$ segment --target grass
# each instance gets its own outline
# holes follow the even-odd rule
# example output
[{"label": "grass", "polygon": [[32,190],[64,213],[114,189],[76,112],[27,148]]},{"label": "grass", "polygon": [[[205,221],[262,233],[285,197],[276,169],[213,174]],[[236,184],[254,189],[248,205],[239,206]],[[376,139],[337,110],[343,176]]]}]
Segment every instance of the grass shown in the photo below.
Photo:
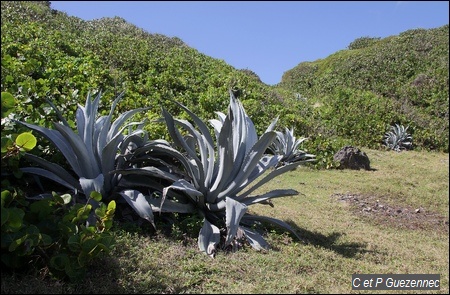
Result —
[{"label": "grass", "polygon": [[[19,294],[44,293],[49,294],[102,293],[214,293],[218,294],[245,293],[269,294],[284,293],[449,293],[449,237],[448,233],[449,207],[449,154],[409,151],[405,152],[381,151],[364,149],[371,162],[372,171],[334,170],[313,170],[306,167],[301,167],[278,178],[261,188],[260,192],[275,188],[292,188],[300,191],[301,195],[273,200],[274,207],[259,205],[250,206],[251,212],[288,221],[304,239],[300,242],[276,228],[268,228],[266,237],[272,247],[268,252],[257,252],[247,246],[236,252],[219,252],[214,260],[197,250],[196,238],[187,237],[175,239],[161,233],[154,235],[149,234],[145,227],[116,228],[117,246],[111,254],[96,261],[90,268],[85,279],[77,284],[53,279],[48,275],[34,271],[23,273],[7,273],[2,271],[1,293]],[[439,291],[351,291],[351,278],[354,273],[367,274],[404,274],[425,273],[441,275],[441,287]]]}]

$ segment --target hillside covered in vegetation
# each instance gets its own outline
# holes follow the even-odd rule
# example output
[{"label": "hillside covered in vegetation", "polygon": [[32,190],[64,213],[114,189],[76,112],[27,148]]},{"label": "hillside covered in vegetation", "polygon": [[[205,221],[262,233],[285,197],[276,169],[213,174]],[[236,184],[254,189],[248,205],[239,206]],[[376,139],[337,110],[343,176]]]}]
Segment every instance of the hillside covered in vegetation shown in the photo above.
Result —
[{"label": "hillside covered in vegetation", "polygon": [[442,27],[433,29],[414,29],[406,31],[397,36],[391,36],[386,38],[362,37],[353,41],[346,50],[342,50],[320,60],[302,63],[284,73],[280,86],[310,98],[317,105],[324,105],[327,113],[323,118],[327,122],[326,127],[328,134],[354,139],[360,144],[369,143],[370,147],[375,145],[377,136],[387,124],[399,123],[410,126],[414,132],[415,145],[427,149],[436,149],[448,152],[449,94],[448,89],[449,65],[448,61],[449,47],[449,24]]},{"label": "hillside covered in vegetation", "polygon": [[[120,231],[136,224],[150,234],[166,234],[178,242],[195,244],[202,253],[214,258],[219,250],[235,252],[247,245],[258,251],[271,249],[266,239],[269,224],[287,231],[300,241],[306,236],[339,253],[349,262],[347,253],[366,246],[353,243],[335,247],[341,232],[330,232],[330,237],[293,226],[287,219],[306,221],[318,220],[332,231],[339,227],[336,216],[346,232],[355,223],[342,208],[330,205],[329,195],[349,185],[357,191],[356,184],[378,199],[400,197],[414,205],[418,214],[426,205],[444,212],[445,200],[445,159],[441,161],[442,152],[448,153],[448,25],[430,30],[415,29],[388,38],[360,37],[344,49],[322,60],[302,63],[285,73],[279,86],[266,86],[252,70],[234,68],[223,61],[209,57],[188,46],[181,40],[147,32],[118,17],[84,21],[53,9],[48,1],[1,1],[2,83],[2,199],[1,268],[28,270],[32,268],[59,278],[69,278],[75,282],[85,276],[92,260],[121,247]],[[371,169],[357,182],[353,176],[356,172],[326,171],[322,180],[331,186],[308,185],[319,178],[320,168],[333,168],[339,165],[332,157],[337,151],[348,145],[368,148],[384,170]],[[304,185],[316,191],[299,202],[290,197],[279,212],[283,220],[264,214],[262,207],[274,209],[271,199],[300,195]],[[420,154],[434,161],[414,176],[409,172],[421,164]],[[303,172],[302,176],[290,173],[270,187],[265,184],[287,172]],[[402,151],[411,148],[416,151],[394,154],[380,149]],[[384,141],[389,129],[394,141]],[[375,252],[376,265],[385,265]],[[410,163],[406,169],[397,175],[405,161]],[[436,244],[426,236],[426,243]],[[387,178],[395,180],[385,186]],[[166,255],[157,255],[178,262]],[[132,272],[124,270],[125,278]],[[309,281],[312,274],[304,273]]]},{"label": "hillside covered in vegetation", "polygon": [[[49,99],[69,118],[74,118],[77,104],[83,101],[89,91],[103,91],[100,111],[107,113],[109,102],[121,92],[126,94],[116,110],[120,113],[133,108],[151,107],[146,113],[138,114],[138,119],[154,120],[161,116],[160,106],[164,105],[177,116],[179,110],[169,101],[174,100],[185,105],[201,118],[207,120],[215,117],[214,111],[225,111],[229,100],[228,88],[238,96],[259,132],[264,131],[272,119],[279,116],[278,129],[293,128],[297,137],[309,137],[302,148],[318,156],[317,166],[332,166],[332,155],[346,144],[377,149],[382,147],[383,134],[394,124],[409,126],[415,149],[448,151],[448,25],[430,30],[416,29],[383,39],[363,37],[356,40],[343,50],[321,60],[300,63],[297,67],[286,71],[280,84],[272,87],[263,83],[255,73],[247,69],[236,69],[220,60],[209,57],[188,46],[181,40],[147,32],[118,17],[85,21],[53,9],[48,1],[9,1],[1,3],[2,25],[2,92],[10,92],[16,100],[13,118],[49,127],[57,118],[45,100]],[[166,130],[158,123],[149,123],[147,127],[155,138],[167,137]],[[2,124],[2,132],[14,132],[16,127]]]}]

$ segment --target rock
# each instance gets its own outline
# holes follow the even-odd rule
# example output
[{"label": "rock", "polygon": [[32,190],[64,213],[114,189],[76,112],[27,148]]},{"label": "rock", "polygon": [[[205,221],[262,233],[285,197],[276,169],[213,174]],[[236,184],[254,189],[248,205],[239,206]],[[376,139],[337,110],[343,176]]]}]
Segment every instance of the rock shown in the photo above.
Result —
[{"label": "rock", "polygon": [[347,169],[360,170],[360,169],[371,170],[370,165],[370,161],[367,155],[359,149],[355,147],[349,146],[345,146],[334,155],[334,160],[339,162],[340,164],[339,168],[343,169]]}]

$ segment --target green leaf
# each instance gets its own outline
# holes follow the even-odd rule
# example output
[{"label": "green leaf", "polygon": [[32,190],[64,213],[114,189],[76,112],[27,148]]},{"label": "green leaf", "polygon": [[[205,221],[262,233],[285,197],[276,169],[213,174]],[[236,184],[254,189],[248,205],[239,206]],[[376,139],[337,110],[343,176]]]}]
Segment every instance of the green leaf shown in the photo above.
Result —
[{"label": "green leaf", "polygon": [[16,145],[20,147],[21,151],[29,151],[33,149],[36,145],[37,144],[37,140],[35,136],[32,133],[28,132],[24,132],[17,136],[16,141]]},{"label": "green leaf", "polygon": [[8,115],[14,107],[15,105],[15,98],[10,93],[6,92],[1,92],[1,118],[8,116]]},{"label": "green leaf", "polygon": [[44,246],[47,246],[51,244],[52,243],[52,239],[49,235],[45,234],[40,234],[41,236],[41,240]]},{"label": "green leaf", "polygon": [[6,204],[9,204],[12,200],[12,196],[10,191],[8,190],[2,190],[1,193],[1,204],[2,206],[6,206]]},{"label": "green leaf", "polygon": [[67,254],[63,253],[65,254],[57,254],[50,259],[50,265],[54,268],[61,271],[65,270],[66,266],[69,264],[70,264],[70,260]]},{"label": "green leaf", "polygon": [[107,207],[107,211],[115,211],[116,207],[116,203],[113,199],[112,201],[110,201]]},{"label": "green leaf", "polygon": [[96,191],[92,191],[90,194],[90,197],[96,201],[99,202],[101,201],[102,197],[101,193],[100,193]]},{"label": "green leaf", "polygon": [[97,241],[92,239],[88,239],[86,240],[81,242],[81,247],[82,251],[88,253],[92,251],[97,245]]},{"label": "green leaf", "polygon": [[64,194],[62,195],[61,196],[61,197],[63,200],[64,205],[69,204],[71,200],[72,196],[69,194]]},{"label": "green leaf", "polygon": [[8,251],[12,252],[16,250],[17,248],[18,247],[26,241],[28,237],[28,234],[26,234],[21,237],[15,240],[9,245],[8,250]]},{"label": "green leaf", "polygon": [[2,137],[1,140],[1,153],[5,153],[9,151],[7,150],[12,147],[13,147],[13,142],[10,138],[6,137]]},{"label": "green leaf", "polygon": [[1,226],[3,226],[5,224],[9,217],[9,210],[5,208],[2,205],[1,210]]},{"label": "green leaf", "polygon": [[15,207],[11,208],[8,208],[9,213],[8,226],[14,231],[19,230],[22,226],[25,213],[24,211],[18,208],[13,208]]}]

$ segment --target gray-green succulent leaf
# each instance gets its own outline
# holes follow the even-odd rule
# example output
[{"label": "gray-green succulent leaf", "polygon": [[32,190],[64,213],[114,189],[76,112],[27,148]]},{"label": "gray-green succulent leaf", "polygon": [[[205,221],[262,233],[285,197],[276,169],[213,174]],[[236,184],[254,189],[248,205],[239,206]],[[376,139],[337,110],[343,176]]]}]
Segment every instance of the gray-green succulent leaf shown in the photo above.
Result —
[{"label": "gray-green succulent leaf", "polygon": [[263,237],[258,233],[244,226],[239,227],[244,231],[245,238],[254,249],[259,251],[263,250],[267,250],[269,249],[269,245]]},{"label": "gray-green succulent leaf", "polygon": [[228,246],[232,242],[238,231],[241,218],[242,218],[248,209],[246,205],[227,197],[225,200],[226,204],[226,208],[225,209],[226,213],[226,217],[225,222],[226,220],[227,233],[225,242],[224,247]]},{"label": "gray-green succulent leaf", "polygon": [[[41,167],[24,167],[22,171],[48,178],[76,191],[80,191],[89,199],[90,193],[95,190],[108,198],[119,183],[122,176],[115,172],[128,167],[127,161],[131,156],[132,150],[143,145],[148,137],[146,132],[142,130],[143,122],[134,122],[126,123],[133,115],[149,108],[141,108],[128,111],[119,115],[116,120],[112,121],[114,109],[124,94],[119,95],[112,103],[108,116],[98,116],[98,109],[101,96],[101,91],[93,100],[89,92],[84,106],[78,105],[76,113],[76,130],[72,129],[57,108],[50,102],[51,107],[55,110],[62,123],[53,122],[54,130],[40,126],[18,121],[15,121],[35,131],[54,144],[67,161],[76,176],[58,165],[31,154],[26,154],[25,158]],[[131,201],[128,194],[127,201],[141,215],[144,214],[145,218],[152,219],[144,213],[143,205],[135,205],[143,202],[141,196],[134,196],[138,203]],[[174,181],[173,177],[161,172],[158,176],[162,175]],[[96,201],[89,200],[94,206]],[[129,134],[124,134],[127,129]]]},{"label": "gray-green succulent leaf", "polygon": [[213,258],[215,257],[217,246],[220,241],[220,232],[219,228],[211,223],[206,219],[204,219],[202,227],[199,233],[198,240],[198,245],[200,250],[208,255]]},{"label": "gray-green succulent leaf", "polygon": [[[175,148],[182,149],[182,153],[173,153],[180,161],[185,169],[186,176],[163,189],[162,205],[170,191],[178,191],[189,196],[193,203],[206,217],[199,235],[199,248],[210,256],[214,255],[217,244],[220,240],[220,229],[211,221],[224,219],[226,227],[225,247],[231,244],[236,239],[239,232],[248,233],[247,238],[254,249],[267,249],[268,245],[259,234],[243,227],[240,221],[246,218],[247,206],[258,203],[267,205],[272,198],[297,195],[297,191],[288,189],[282,190],[276,190],[255,196],[249,195],[254,191],[278,175],[294,169],[299,165],[311,160],[304,159],[278,167],[283,154],[266,154],[266,151],[276,138],[278,134],[274,129],[278,118],[274,119],[266,131],[259,137],[256,132],[255,126],[239,102],[230,91],[230,103],[227,115],[217,111],[218,119],[208,120],[214,130],[215,142],[211,136],[210,131],[206,124],[182,104],[178,103],[190,116],[193,122],[173,118],[171,114],[162,108],[163,115]],[[264,221],[270,221],[295,233],[287,223],[268,218]],[[302,140],[289,142],[290,146],[297,149]],[[286,131],[293,138],[293,131]]]},{"label": "gray-green succulent leaf", "polygon": [[154,217],[152,208],[150,204],[146,198],[144,194],[143,195],[140,191],[134,190],[125,190],[121,192],[118,192],[135,211],[140,217],[147,220],[155,227],[154,221]]}]

